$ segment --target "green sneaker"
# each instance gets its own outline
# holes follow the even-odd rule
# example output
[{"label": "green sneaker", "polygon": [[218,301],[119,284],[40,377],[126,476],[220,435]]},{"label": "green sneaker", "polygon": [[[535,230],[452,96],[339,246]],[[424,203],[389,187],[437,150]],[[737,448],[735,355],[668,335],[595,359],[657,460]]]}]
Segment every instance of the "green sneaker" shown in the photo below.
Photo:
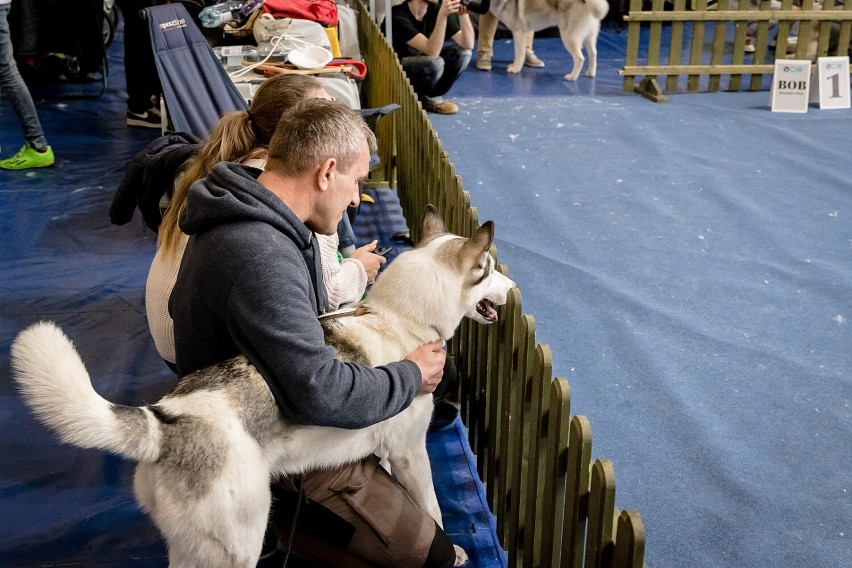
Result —
[{"label": "green sneaker", "polygon": [[0,168],[10,170],[18,170],[53,166],[55,161],[55,157],[51,147],[47,147],[46,151],[42,152],[38,152],[28,144],[25,144],[17,154],[10,158],[4,160],[0,160]]}]

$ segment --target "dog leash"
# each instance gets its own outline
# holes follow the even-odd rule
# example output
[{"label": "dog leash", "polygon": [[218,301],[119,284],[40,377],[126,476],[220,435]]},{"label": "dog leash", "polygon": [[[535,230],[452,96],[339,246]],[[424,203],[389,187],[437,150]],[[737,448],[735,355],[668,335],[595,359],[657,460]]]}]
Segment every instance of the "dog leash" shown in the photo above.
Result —
[{"label": "dog leash", "polygon": [[297,498],[290,530],[290,532],[286,546],[285,556],[282,564],[282,568],[286,568],[290,553],[292,549],[295,536],[302,499],[304,496],[304,491],[300,476],[297,476],[294,481],[298,480],[298,491]]}]

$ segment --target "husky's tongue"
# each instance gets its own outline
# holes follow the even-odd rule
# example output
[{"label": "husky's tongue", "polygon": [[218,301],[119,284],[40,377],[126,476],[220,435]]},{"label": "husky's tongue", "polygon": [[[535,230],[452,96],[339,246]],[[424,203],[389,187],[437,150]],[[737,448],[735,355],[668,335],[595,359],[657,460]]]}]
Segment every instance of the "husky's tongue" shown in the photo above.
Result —
[{"label": "husky's tongue", "polygon": [[495,323],[499,320],[498,315],[492,303],[486,299],[482,299],[477,305],[477,312],[490,322]]}]

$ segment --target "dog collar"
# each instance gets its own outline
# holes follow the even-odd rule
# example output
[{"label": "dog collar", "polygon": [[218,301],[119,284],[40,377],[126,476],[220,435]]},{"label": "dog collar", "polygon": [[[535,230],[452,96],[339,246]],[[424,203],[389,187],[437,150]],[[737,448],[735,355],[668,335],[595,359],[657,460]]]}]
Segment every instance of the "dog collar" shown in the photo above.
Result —
[{"label": "dog collar", "polygon": [[321,321],[328,319],[335,319],[352,316],[359,317],[370,313],[369,307],[364,306],[351,307],[341,308],[334,311],[319,315],[318,318]]}]

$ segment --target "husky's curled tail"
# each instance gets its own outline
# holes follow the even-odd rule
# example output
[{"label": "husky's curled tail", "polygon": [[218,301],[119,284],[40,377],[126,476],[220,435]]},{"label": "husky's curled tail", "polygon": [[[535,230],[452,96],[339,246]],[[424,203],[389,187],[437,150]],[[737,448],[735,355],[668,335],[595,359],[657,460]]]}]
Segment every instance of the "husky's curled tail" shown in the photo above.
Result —
[{"label": "husky's curled tail", "polygon": [[158,419],[149,408],[114,404],[101,397],[94,389],[85,366],[73,344],[53,322],[40,322],[29,327],[18,335],[11,346],[11,365],[14,378],[26,404],[43,424],[56,433],[64,442],[83,448],[95,448],[111,452],[138,462],[154,462],[159,458],[161,433]]}]

